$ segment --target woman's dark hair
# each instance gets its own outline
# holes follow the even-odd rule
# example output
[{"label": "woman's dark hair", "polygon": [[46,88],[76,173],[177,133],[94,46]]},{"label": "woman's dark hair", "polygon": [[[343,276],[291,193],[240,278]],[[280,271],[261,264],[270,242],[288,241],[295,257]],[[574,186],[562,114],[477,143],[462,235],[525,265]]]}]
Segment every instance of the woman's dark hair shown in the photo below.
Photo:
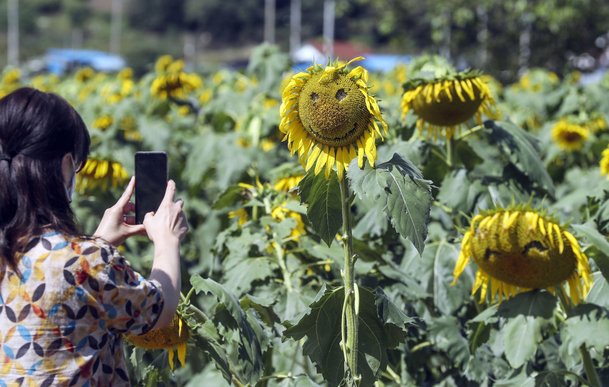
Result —
[{"label": "woman's dark hair", "polygon": [[0,99],[0,279],[7,266],[15,271],[20,255],[25,252],[29,239],[41,235],[44,229],[50,229],[76,236],[78,232],[67,195],[62,170],[62,158],[68,153],[72,154],[76,167],[85,163],[89,152],[90,138],[85,124],[79,115],[66,100],[55,94],[42,92],[32,88],[20,88]]}]

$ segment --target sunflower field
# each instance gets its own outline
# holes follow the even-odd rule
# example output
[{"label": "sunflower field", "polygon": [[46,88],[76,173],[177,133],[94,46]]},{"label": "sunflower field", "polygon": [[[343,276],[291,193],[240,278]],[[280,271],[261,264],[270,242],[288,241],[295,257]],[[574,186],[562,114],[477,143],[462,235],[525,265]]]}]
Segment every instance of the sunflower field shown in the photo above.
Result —
[{"label": "sunflower field", "polygon": [[[141,150],[167,151],[171,176],[176,182],[191,228],[182,246],[183,298],[171,327],[125,339],[132,383],[149,386],[546,386],[609,385],[609,75],[596,84],[582,85],[576,72],[562,77],[542,69],[530,69],[515,83],[505,85],[477,70],[457,71],[439,57],[422,56],[385,74],[369,73],[354,60],[316,65],[300,73],[291,72],[288,57],[272,45],[256,48],[246,70],[194,73],[179,60],[164,55],[150,72],[136,79],[128,68],[117,74],[101,74],[85,68],[61,79],[47,74],[27,78],[17,69],[3,70],[0,96],[26,84],[64,96],[81,113],[92,134],[92,154],[77,179],[76,213],[85,232],[92,233],[105,209],[113,204],[134,172],[134,152]],[[144,276],[152,264],[152,245],[143,237],[135,237],[119,249]]]}]

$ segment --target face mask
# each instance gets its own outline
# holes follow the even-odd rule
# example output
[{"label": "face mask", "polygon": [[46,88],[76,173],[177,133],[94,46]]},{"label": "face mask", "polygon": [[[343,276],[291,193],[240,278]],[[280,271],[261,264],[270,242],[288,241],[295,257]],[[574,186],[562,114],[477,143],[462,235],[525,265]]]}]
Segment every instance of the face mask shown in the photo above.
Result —
[{"label": "face mask", "polygon": [[76,171],[75,164],[73,159],[72,157],[73,170],[68,189],[67,187],[66,189],[66,193],[69,204],[70,202],[71,204],[72,200],[75,188],[76,176]]}]

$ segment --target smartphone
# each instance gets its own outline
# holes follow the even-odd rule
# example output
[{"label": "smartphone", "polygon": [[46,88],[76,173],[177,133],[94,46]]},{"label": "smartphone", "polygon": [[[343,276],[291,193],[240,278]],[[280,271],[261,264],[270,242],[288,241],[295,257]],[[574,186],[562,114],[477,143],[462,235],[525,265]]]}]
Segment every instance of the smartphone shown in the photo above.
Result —
[{"label": "smartphone", "polygon": [[135,157],[135,177],[136,181],[135,192],[135,212],[137,224],[142,224],[145,215],[149,212],[156,212],[165,194],[168,177],[168,167],[167,154],[164,152],[157,152],[148,151],[144,152],[136,152]]}]

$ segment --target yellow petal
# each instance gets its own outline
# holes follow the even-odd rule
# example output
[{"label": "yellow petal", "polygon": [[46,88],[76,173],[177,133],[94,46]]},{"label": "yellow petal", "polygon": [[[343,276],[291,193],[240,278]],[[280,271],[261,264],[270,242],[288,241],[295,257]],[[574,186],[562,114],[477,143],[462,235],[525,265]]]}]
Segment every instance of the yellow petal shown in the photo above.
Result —
[{"label": "yellow petal", "polygon": [[364,144],[361,138],[358,138],[357,140],[358,154],[358,166],[361,170],[363,168],[364,162]]},{"label": "yellow petal", "polygon": [[558,225],[554,224],[554,230],[556,234],[559,246],[558,249],[559,249],[559,253],[562,254],[564,250],[564,244],[563,237],[562,237],[560,229]]},{"label": "yellow petal", "polygon": [[328,147],[324,146],[320,153],[316,163],[314,172],[316,176],[323,168],[324,168],[328,157]]},{"label": "yellow petal", "polygon": [[328,152],[328,158],[326,163],[325,176],[327,178],[329,177],[333,167],[335,163],[335,152],[336,152],[334,147],[329,147]]},{"label": "yellow petal", "polygon": [[314,164],[321,151],[321,149],[318,145],[314,145],[311,153],[308,157],[308,158],[305,169],[306,170],[308,171]]},{"label": "yellow petal", "polygon": [[168,360],[170,368],[172,371],[174,368],[174,352],[173,348],[171,348],[167,350],[168,352]]},{"label": "yellow petal", "polygon": [[187,346],[186,343],[182,343],[177,346],[178,356],[178,358],[180,363],[183,368],[185,367],[186,350]]},{"label": "yellow petal", "polygon": [[369,165],[374,168],[376,157],[376,152],[375,139],[374,135],[370,134],[365,139],[366,143],[365,144],[365,150],[366,156],[368,159]]},{"label": "yellow petal", "polygon": [[344,165],[344,157],[343,155],[345,152],[343,147],[339,147],[337,150],[336,159],[337,173],[339,180],[343,180],[343,174],[345,166]]}]

